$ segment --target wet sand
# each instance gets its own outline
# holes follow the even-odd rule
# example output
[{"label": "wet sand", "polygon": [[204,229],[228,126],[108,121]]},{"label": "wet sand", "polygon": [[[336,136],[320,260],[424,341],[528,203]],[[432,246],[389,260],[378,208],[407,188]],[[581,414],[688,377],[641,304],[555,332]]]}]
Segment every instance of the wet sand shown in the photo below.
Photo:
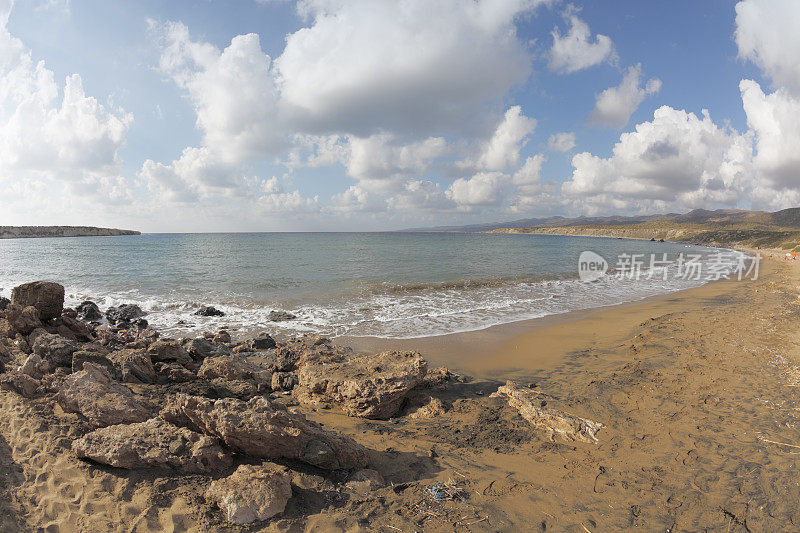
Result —
[{"label": "wet sand", "polygon": [[[759,281],[719,283],[631,305],[459,335],[406,341],[352,340],[357,349],[415,348],[431,361],[474,376],[474,380],[431,390],[449,410],[432,420],[412,420],[402,416],[385,422],[350,418],[330,410],[303,410],[310,418],[349,435],[372,450],[369,464],[386,478],[388,486],[361,494],[343,490],[337,475],[294,465],[293,496],[283,516],[251,527],[229,527],[202,497],[208,477],[104,468],[77,460],[68,451],[73,420],[44,399],[30,402],[8,392],[0,392],[0,469],[0,532],[42,528],[51,531],[590,531],[796,531],[800,529],[800,488],[798,484],[800,353],[800,264],[764,263]],[[509,376],[541,391],[557,409],[603,423],[598,443],[565,442],[534,429],[500,398],[488,397]],[[436,482],[452,480],[462,493],[454,501],[432,502],[425,490]]]}]

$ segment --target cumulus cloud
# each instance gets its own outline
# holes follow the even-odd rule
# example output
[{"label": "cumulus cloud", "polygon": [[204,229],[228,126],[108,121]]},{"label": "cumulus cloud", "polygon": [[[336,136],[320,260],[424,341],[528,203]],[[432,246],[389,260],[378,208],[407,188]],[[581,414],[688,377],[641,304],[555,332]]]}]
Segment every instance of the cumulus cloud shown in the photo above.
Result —
[{"label": "cumulus cloud", "polygon": [[576,154],[572,161],[574,169],[571,179],[564,183],[562,190],[565,195],[578,200],[583,206],[617,209],[627,208],[662,209],[672,206],[687,207],[716,204],[734,205],[745,197],[752,184],[752,143],[750,137],[716,125],[705,110],[700,117],[692,113],[663,106],[655,111],[653,120],[639,124],[633,132],[622,134],[610,158],[602,158],[586,152]]},{"label": "cumulus cloud", "polygon": [[795,95],[800,97],[800,61],[798,61],[798,50],[800,50],[800,33],[797,29],[797,21],[800,17],[800,4],[795,0],[743,0],[736,5],[736,26],[735,37],[740,57],[752,61],[760,67],[766,75],[770,77],[777,86],[781,86]]},{"label": "cumulus cloud", "polygon": [[390,179],[401,179],[413,176],[427,169],[431,161],[444,155],[448,152],[448,145],[443,137],[430,137],[420,141],[404,143],[398,140],[394,135],[387,133],[381,133],[365,138],[349,137],[349,151],[345,163],[349,175],[357,180],[366,181]]},{"label": "cumulus cloud", "polygon": [[553,151],[566,152],[572,150],[576,145],[575,138],[576,140],[575,134],[571,132],[562,132],[550,136],[548,142],[548,149]]},{"label": "cumulus cloud", "polygon": [[498,172],[481,172],[469,178],[459,178],[452,183],[445,193],[446,197],[455,202],[460,210],[470,210],[483,207],[500,206],[506,197],[509,180],[508,175]]},{"label": "cumulus cloud", "polygon": [[341,193],[334,194],[331,198],[332,204],[328,209],[332,211],[347,214],[351,214],[355,212],[378,212],[385,211],[387,207],[386,201],[373,193],[358,185],[352,185],[348,189]]},{"label": "cumulus cloud", "polygon": [[661,81],[656,78],[652,78],[647,81],[644,87],[641,86],[641,78],[642,74],[641,65],[637,64],[628,68],[619,86],[608,88],[596,96],[595,106],[589,117],[589,122],[593,124],[621,129],[627,125],[632,114],[646,97],[658,93],[661,87]]},{"label": "cumulus cloud", "polygon": [[387,208],[398,211],[438,211],[440,212],[450,210],[455,208],[455,204],[446,194],[437,183],[427,180],[420,180],[412,179],[402,184],[401,189],[392,195],[387,201]]},{"label": "cumulus cloud", "polygon": [[553,71],[561,73],[572,73],[601,63],[605,61],[615,61],[616,56],[612,40],[608,36],[597,34],[593,40],[591,31],[587,23],[580,19],[577,15],[578,10],[570,4],[564,14],[564,18],[568,21],[570,26],[568,32],[562,35],[559,29],[555,28],[552,33],[553,43],[549,53],[549,68]]}]

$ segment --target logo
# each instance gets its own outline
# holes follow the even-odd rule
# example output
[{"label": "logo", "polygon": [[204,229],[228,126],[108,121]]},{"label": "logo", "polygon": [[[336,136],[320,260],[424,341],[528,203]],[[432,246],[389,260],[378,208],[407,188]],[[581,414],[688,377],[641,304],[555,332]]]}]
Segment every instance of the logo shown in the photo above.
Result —
[{"label": "logo", "polygon": [[580,280],[584,282],[592,282],[597,280],[604,276],[608,269],[608,264],[604,258],[596,253],[591,251],[584,251],[579,255],[578,270]]}]

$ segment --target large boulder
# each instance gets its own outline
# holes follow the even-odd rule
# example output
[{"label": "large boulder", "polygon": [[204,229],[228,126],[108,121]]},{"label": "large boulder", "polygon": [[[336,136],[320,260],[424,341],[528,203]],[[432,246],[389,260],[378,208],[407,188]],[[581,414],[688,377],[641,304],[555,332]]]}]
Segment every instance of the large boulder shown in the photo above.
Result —
[{"label": "large boulder", "polygon": [[233,450],[256,457],[297,459],[324,469],[347,469],[364,467],[366,460],[366,450],[350,438],[339,433],[325,429],[296,412],[290,412],[284,405],[270,401],[263,397],[256,397],[246,402],[230,398],[214,400],[193,396],[177,395],[169,400],[161,413],[162,417],[176,425],[218,438]]},{"label": "large boulder", "polygon": [[115,326],[126,328],[137,323],[137,319],[146,316],[147,313],[142,310],[139,306],[132,304],[124,304],[122,305],[108,308],[105,315],[109,323]]},{"label": "large boulder", "polygon": [[72,367],[72,355],[82,347],[76,342],[67,339],[61,336],[48,333],[42,333],[38,335],[33,343],[33,352],[43,359],[49,362],[52,367]]},{"label": "large boulder", "polygon": [[392,351],[374,355],[363,355],[353,357],[344,362],[331,364],[304,364],[297,373],[299,384],[294,388],[293,395],[301,404],[310,405],[332,404],[340,406],[348,415],[372,419],[387,419],[398,412],[409,390],[421,383],[427,371],[427,362],[416,352],[406,352]]},{"label": "large boulder", "polygon": [[228,522],[241,525],[266,520],[283,512],[288,501],[292,495],[290,476],[285,467],[269,464],[255,465],[240,465],[233,474],[225,478],[214,481],[206,492],[206,499],[214,503],[225,512]]},{"label": "large boulder", "polygon": [[252,381],[258,384],[270,384],[272,377],[272,372],[268,369],[251,362],[246,356],[239,354],[219,356],[205,358],[198,372],[199,377],[210,380],[217,379]]},{"label": "large boulder", "polygon": [[103,318],[103,315],[96,303],[87,300],[80,303],[76,308],[77,314],[77,318],[84,321],[97,321]]},{"label": "large boulder", "polygon": [[546,431],[551,439],[556,435],[569,442],[580,441],[590,443],[598,443],[597,432],[605,426],[601,423],[568,414],[560,410],[544,405],[548,402],[543,402],[544,396],[540,392],[533,389],[522,387],[512,381],[507,381],[506,385],[499,387],[492,397],[506,397],[509,406],[517,410],[523,418],[529,422],[533,427]]},{"label": "large boulder", "polygon": [[0,374],[0,390],[9,390],[17,393],[24,397],[29,398],[34,397],[39,388],[41,382],[27,374],[16,371],[10,371]]},{"label": "large boulder", "polygon": [[231,466],[232,462],[230,454],[223,450],[216,439],[202,435],[185,428],[179,428],[159,418],[153,418],[144,422],[106,427],[91,432],[72,442],[72,450],[80,458],[84,458],[115,467],[129,469],[152,467],[168,467],[187,472],[198,473],[208,473],[221,470]]},{"label": "large boulder", "polygon": [[159,362],[176,363],[190,369],[196,368],[193,359],[179,341],[175,340],[168,340],[158,340],[150,344],[147,349],[147,353],[151,356],[153,362]]},{"label": "large boulder", "polygon": [[196,360],[200,360],[216,355],[219,351],[219,347],[215,345],[208,340],[203,338],[196,338],[184,342],[183,346],[190,356]]},{"label": "large boulder", "polygon": [[84,417],[91,426],[96,427],[142,422],[154,416],[156,408],[143,398],[136,395],[127,387],[113,380],[106,368],[86,362],[82,371],[66,376],[57,394],[57,400],[65,411],[77,413]]},{"label": "large boulder", "polygon": [[22,306],[12,303],[5,309],[4,314],[10,328],[15,334],[28,335],[36,329],[43,327],[39,310],[33,306],[22,307]]},{"label": "large boulder", "polygon": [[334,344],[326,337],[310,334],[306,334],[301,337],[291,339],[278,345],[275,350],[277,371],[292,371],[298,369],[306,364],[313,363],[324,364],[341,362],[353,355],[352,349]]},{"label": "large boulder", "polygon": [[144,349],[126,349],[113,352],[108,356],[111,361],[115,363],[124,382],[131,383],[140,383],[151,384],[155,382],[156,378],[155,370],[150,355],[146,353]]},{"label": "large boulder", "polygon": [[71,367],[73,373],[83,370],[85,363],[91,363],[106,368],[110,375],[117,377],[118,373],[112,361],[105,356],[99,353],[91,351],[80,350],[73,353]]},{"label": "large boulder", "polygon": [[13,288],[11,299],[12,303],[24,308],[28,306],[34,306],[39,312],[42,321],[46,321],[61,316],[63,309],[65,291],[63,286],[57,283],[42,281],[35,281],[37,282],[26,283]]}]

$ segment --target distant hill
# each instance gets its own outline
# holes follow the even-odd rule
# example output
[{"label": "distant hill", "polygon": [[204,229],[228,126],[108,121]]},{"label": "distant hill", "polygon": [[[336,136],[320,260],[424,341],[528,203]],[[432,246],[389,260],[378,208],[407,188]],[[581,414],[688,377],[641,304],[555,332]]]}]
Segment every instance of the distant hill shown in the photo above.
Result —
[{"label": "distant hill", "polygon": [[576,218],[556,217],[524,219],[507,222],[431,228],[421,228],[409,231],[485,232],[498,233],[519,233],[647,239],[679,241],[721,246],[740,245],[794,249],[800,250],[800,208],[791,208],[775,212],[726,209],[714,210],[697,209],[684,214],[674,213],[640,216],[574,217]]},{"label": "distant hill", "polygon": [[83,226],[0,226],[0,239],[25,238],[66,237],[97,236],[111,236],[134,235],[140,235],[141,233],[137,231]]}]

